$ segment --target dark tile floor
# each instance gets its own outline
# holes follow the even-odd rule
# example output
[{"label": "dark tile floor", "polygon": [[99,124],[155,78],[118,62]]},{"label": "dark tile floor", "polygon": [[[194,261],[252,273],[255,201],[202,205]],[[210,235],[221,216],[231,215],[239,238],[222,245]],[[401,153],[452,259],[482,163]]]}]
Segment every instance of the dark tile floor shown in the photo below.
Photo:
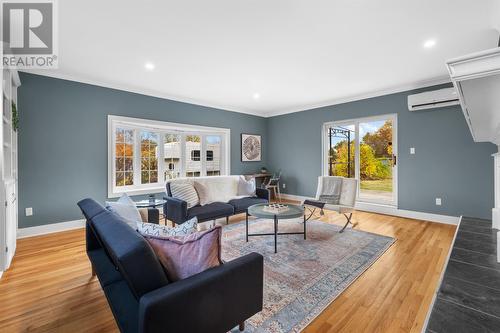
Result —
[{"label": "dark tile floor", "polygon": [[427,332],[438,333],[452,332],[456,333],[467,332],[500,332],[500,265],[496,260],[496,230],[491,228],[491,221],[463,217],[457,235],[447,267],[433,307],[427,328]]}]

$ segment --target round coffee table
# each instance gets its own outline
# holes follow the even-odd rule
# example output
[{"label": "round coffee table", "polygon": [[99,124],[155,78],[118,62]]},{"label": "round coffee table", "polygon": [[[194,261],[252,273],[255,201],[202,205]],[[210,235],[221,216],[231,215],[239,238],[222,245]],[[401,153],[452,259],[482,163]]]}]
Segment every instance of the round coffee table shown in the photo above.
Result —
[{"label": "round coffee table", "polygon": [[[295,234],[304,235],[304,239],[306,239],[306,219],[303,206],[295,205],[291,204],[287,204],[288,210],[282,212],[276,213],[265,211],[264,207],[269,204],[262,204],[251,205],[246,212],[246,240],[248,243],[248,236],[267,236],[274,235],[274,241],[275,253],[277,253],[277,235],[290,235]],[[253,216],[266,219],[274,219],[274,233],[268,233],[250,234],[248,228],[249,230],[248,216]],[[278,219],[289,219],[296,218],[304,216],[303,232],[288,232],[278,233]]]},{"label": "round coffee table", "polygon": [[163,206],[166,202],[166,200],[162,199],[156,199],[152,200],[146,199],[145,200],[135,201],[134,202],[137,208],[155,208],[159,206]]}]

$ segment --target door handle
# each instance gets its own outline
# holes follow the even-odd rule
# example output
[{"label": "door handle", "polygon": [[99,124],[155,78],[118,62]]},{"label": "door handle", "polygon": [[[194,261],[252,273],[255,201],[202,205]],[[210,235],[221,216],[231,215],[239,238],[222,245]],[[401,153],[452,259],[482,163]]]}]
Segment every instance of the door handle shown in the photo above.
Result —
[{"label": "door handle", "polygon": [[397,162],[397,157],[396,155],[392,155],[392,166],[396,166]]}]

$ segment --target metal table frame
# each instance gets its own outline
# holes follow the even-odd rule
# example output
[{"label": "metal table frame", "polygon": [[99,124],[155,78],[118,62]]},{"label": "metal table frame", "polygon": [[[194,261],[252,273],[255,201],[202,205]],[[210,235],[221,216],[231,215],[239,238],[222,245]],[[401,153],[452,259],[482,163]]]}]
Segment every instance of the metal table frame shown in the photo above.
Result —
[{"label": "metal table frame", "polygon": [[[249,237],[254,236],[274,236],[274,253],[277,253],[277,235],[303,235],[306,241],[306,225],[307,221],[305,211],[303,217],[304,221],[303,224],[303,232],[278,232],[278,225],[279,215],[275,214],[273,215],[274,225],[274,233],[249,233],[249,224],[248,217],[252,215],[249,213],[247,208],[246,213],[246,242],[248,242]],[[284,219],[296,218],[294,217],[288,217]],[[265,218],[264,216],[259,218]],[[254,215],[258,218],[259,216]]]}]

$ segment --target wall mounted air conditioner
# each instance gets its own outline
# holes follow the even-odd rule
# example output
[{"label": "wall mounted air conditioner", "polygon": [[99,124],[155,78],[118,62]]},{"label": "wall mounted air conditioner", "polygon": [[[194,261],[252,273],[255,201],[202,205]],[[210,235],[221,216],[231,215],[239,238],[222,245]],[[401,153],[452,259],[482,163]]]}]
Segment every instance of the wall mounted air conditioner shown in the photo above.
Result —
[{"label": "wall mounted air conditioner", "polygon": [[416,94],[408,96],[408,110],[413,111],[436,108],[447,106],[456,105],[460,104],[459,103],[459,98],[457,93],[454,87],[450,87],[452,88],[447,88]]}]

